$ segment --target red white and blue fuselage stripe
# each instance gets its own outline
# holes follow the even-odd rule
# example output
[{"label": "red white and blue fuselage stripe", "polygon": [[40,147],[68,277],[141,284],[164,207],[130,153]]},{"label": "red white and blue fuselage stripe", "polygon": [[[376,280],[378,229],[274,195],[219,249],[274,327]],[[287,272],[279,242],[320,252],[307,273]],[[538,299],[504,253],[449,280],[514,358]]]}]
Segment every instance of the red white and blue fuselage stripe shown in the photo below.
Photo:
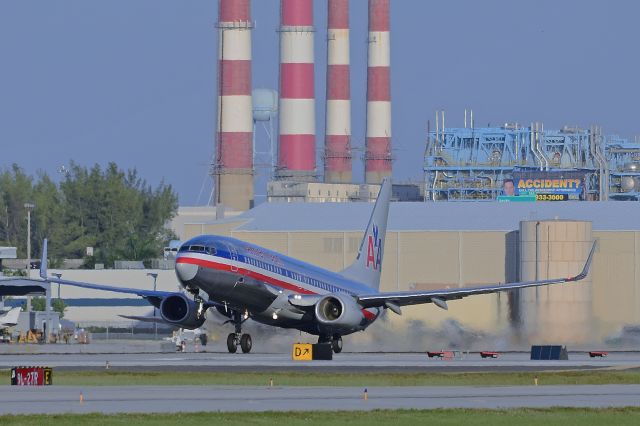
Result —
[{"label": "red white and blue fuselage stripe", "polygon": [[[371,294],[374,290],[362,284],[347,279],[338,274],[282,255],[262,248],[245,243],[238,244],[238,240],[228,240],[218,237],[215,241],[216,249],[214,254],[188,251],[180,252],[175,263],[191,264],[206,268],[230,273],[257,280],[278,290],[298,294],[319,295],[340,293],[356,297],[360,293],[366,293]],[[367,319],[372,320],[377,316],[377,309],[363,309],[363,313]],[[198,244],[194,241],[185,243],[185,246],[189,244]]]}]

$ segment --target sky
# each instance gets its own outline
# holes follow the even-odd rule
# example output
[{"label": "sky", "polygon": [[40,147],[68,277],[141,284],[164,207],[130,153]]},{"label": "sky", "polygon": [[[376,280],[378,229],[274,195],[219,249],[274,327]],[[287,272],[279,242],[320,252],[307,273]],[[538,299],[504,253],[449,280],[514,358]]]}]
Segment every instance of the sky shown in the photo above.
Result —
[{"label": "sky", "polygon": [[[153,186],[163,181],[174,186],[182,205],[206,205],[211,188],[208,172],[214,148],[216,90],[217,0],[0,0],[0,170],[17,163],[30,175],[42,170],[59,181],[61,167],[73,161],[88,167],[113,161],[123,168],[134,168]],[[548,130],[568,124],[586,127],[598,123],[606,133],[614,133],[631,139],[640,134],[638,115],[640,60],[638,54],[640,2],[629,0],[482,0],[391,0],[392,80],[392,139],[395,180],[421,180],[427,121],[433,119],[436,110],[446,110],[446,127],[462,127],[465,108],[473,108],[476,125],[543,122]],[[365,136],[367,1],[351,0],[352,140],[354,147],[354,181],[363,182],[362,156]],[[278,88],[278,0],[253,0],[253,88]],[[326,49],[326,0],[315,0],[316,49],[317,147],[319,160],[323,143]],[[258,132],[259,143],[265,144],[265,132]],[[256,188],[257,201],[265,190],[263,186]]]}]

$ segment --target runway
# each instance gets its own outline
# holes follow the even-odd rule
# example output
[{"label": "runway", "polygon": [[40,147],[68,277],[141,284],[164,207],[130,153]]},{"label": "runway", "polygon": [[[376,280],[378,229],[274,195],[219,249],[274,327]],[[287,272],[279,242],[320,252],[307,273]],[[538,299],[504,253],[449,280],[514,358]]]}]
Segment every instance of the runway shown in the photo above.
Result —
[{"label": "runway", "polygon": [[611,353],[607,358],[591,358],[585,353],[570,353],[569,361],[530,361],[528,353],[510,353],[502,354],[496,359],[482,359],[478,353],[462,354],[460,358],[448,359],[428,358],[426,354],[416,353],[349,353],[335,354],[333,361],[316,361],[308,362],[292,361],[290,354],[263,354],[259,353],[243,354],[215,353],[207,353],[95,354],[10,354],[0,355],[0,369],[6,369],[21,365],[41,365],[55,368],[72,370],[103,369],[108,361],[111,367],[135,370],[227,370],[231,369],[238,371],[308,370],[332,372],[345,371],[356,372],[360,371],[393,372],[428,371],[451,372],[476,371],[531,371],[609,368],[624,369],[640,368],[640,353],[630,352]]},{"label": "runway", "polygon": [[[492,387],[375,387],[367,389],[368,400],[363,399],[363,389],[352,387],[277,387],[273,388],[259,387],[213,386],[190,387],[176,386],[79,387],[75,386],[31,388],[0,387],[0,414],[73,413],[87,413],[92,412],[113,413],[227,411],[279,411],[338,410],[409,409],[456,408],[484,408],[488,409],[530,407],[611,407],[638,406],[640,402],[640,385],[602,385],[598,386],[526,386]],[[85,401],[80,403],[81,392]]]},{"label": "runway", "polygon": [[[15,387],[0,385],[0,414],[19,413],[156,412],[327,410],[343,410],[459,408],[500,408],[564,406],[571,407],[640,406],[640,385],[548,386],[369,387],[366,402],[361,387],[276,387],[239,386],[82,386]],[[337,353],[332,361],[294,362],[288,353],[277,354],[269,353],[235,354],[211,352],[190,353],[29,354],[0,354],[0,370],[20,365],[40,365],[54,367],[54,371],[104,370],[107,360],[113,371],[207,371],[242,372],[284,371],[337,373],[341,372],[358,373],[464,372],[493,371],[497,372],[595,369],[640,369],[640,352],[615,352],[604,358],[591,358],[585,353],[570,353],[568,361],[530,361],[528,353],[506,353],[495,359],[482,359],[478,353],[460,354],[458,358],[447,360],[428,357],[421,353]],[[80,393],[85,401],[80,403]]]}]

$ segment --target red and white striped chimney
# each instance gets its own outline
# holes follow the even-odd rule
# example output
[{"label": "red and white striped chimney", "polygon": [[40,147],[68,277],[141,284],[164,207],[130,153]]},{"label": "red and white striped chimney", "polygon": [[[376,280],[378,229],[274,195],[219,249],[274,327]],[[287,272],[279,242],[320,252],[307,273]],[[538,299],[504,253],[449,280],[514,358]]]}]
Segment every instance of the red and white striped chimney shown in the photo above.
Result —
[{"label": "red and white striped chimney", "polygon": [[247,210],[253,206],[253,163],[252,140],[253,126],[251,88],[251,29],[250,0],[219,0],[218,85],[217,151],[214,172],[216,180],[216,202],[238,211]]},{"label": "red and white striped chimney", "polygon": [[369,32],[368,55],[367,92],[367,120],[365,166],[365,178],[367,184],[380,184],[384,178],[392,175],[391,136],[391,108],[390,85],[390,29],[389,6],[390,0],[369,0]]},{"label": "red and white striped chimney", "polygon": [[350,183],[352,179],[352,161],[350,144],[351,134],[350,70],[349,19],[349,0],[328,0],[327,66],[326,99],[326,127],[324,164],[325,168],[325,181],[329,183]]},{"label": "red and white striped chimney", "polygon": [[280,53],[280,90],[279,113],[279,156],[277,177],[285,179],[293,179],[312,180],[316,174],[315,141],[315,106],[314,83],[314,47],[313,0],[281,0]]}]

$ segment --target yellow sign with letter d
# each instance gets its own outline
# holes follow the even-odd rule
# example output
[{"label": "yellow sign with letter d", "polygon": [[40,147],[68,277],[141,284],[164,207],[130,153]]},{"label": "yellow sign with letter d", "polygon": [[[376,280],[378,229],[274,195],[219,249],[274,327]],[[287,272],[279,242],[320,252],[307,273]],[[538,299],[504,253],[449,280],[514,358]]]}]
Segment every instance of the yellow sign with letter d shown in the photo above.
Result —
[{"label": "yellow sign with letter d", "polygon": [[312,354],[312,344],[294,344],[292,352],[292,359],[295,361],[310,361],[313,359]]}]

